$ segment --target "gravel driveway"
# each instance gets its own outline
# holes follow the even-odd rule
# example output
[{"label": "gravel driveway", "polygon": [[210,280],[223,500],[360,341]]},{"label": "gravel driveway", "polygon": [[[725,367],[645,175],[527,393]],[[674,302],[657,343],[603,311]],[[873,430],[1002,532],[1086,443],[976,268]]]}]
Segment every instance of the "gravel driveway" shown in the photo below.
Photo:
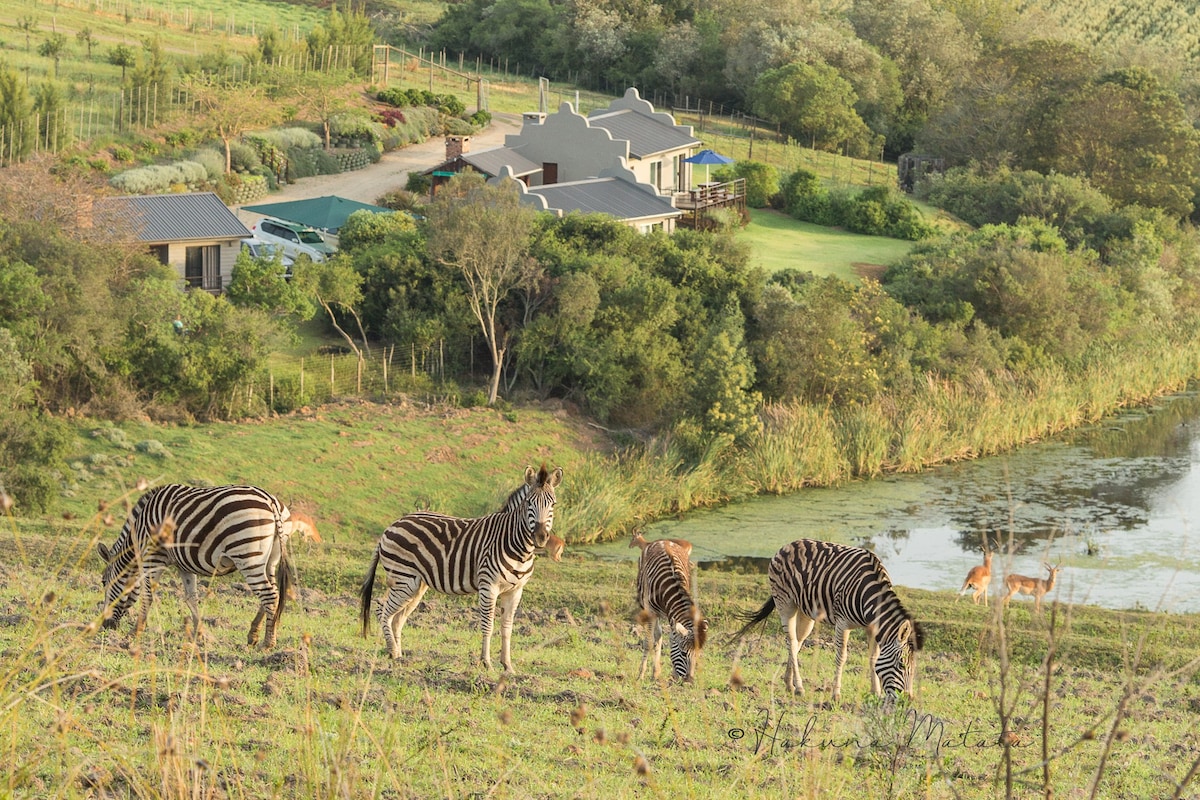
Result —
[{"label": "gravel driveway", "polygon": [[[372,204],[380,197],[393,190],[404,187],[409,171],[428,169],[442,162],[445,155],[444,137],[438,136],[417,144],[385,153],[380,161],[361,170],[331,175],[322,175],[302,179],[249,204],[252,205],[297,200],[333,195]],[[487,130],[472,136],[470,146],[472,151],[486,150],[502,145],[507,134],[520,132],[521,115],[496,113]],[[233,207],[239,219],[249,227],[263,215]]]}]

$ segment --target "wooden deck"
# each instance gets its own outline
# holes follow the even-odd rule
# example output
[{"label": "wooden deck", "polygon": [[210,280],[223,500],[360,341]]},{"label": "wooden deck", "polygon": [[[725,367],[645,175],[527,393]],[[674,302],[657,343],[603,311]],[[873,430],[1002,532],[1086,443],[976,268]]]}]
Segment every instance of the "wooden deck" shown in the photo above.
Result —
[{"label": "wooden deck", "polygon": [[745,180],[740,178],[729,182],[711,182],[701,183],[687,192],[677,192],[674,196],[675,207],[685,213],[677,221],[677,225],[695,229],[713,228],[715,224],[709,214],[714,210],[726,208],[734,209],[740,214],[744,214],[746,207]]}]

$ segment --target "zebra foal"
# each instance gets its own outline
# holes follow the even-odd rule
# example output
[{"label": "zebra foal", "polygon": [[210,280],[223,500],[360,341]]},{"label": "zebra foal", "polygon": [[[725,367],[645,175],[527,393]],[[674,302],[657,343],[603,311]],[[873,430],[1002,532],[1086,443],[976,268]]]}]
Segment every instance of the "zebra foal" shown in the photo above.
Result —
[{"label": "zebra foal", "polygon": [[171,483],[147,491],[136,501],[112,547],[99,543],[96,549],[105,563],[102,578],[105,594],[105,628],[115,628],[135,601],[140,600],[135,632],[144,630],[155,587],[163,570],[174,566],[181,573],[186,602],[191,612],[194,633],[201,631],[197,592],[197,576],[215,577],[238,570],[261,603],[246,638],[249,645],[257,644],[259,625],[266,619],[263,647],[270,648],[276,644],[276,625],[284,607],[291,571],[286,544],[292,529],[290,512],[277,498],[255,486],[196,487]]},{"label": "zebra foal", "polygon": [[742,616],[749,621],[733,638],[738,639],[777,611],[787,632],[789,649],[784,683],[791,692],[803,692],[798,663],[798,651],[818,620],[829,620],[835,627],[836,672],[833,690],[833,701],[840,701],[842,673],[851,629],[865,627],[869,641],[870,678],[873,694],[912,693],[915,651],[921,649],[923,633],[894,592],[887,570],[874,554],[862,548],[803,538],[781,548],[768,564],[768,580],[771,598],[756,612]]},{"label": "zebra foal", "polygon": [[675,678],[690,681],[694,679],[699,655],[705,643],[708,626],[691,594],[691,574],[689,558],[692,546],[688,541],[666,539],[647,542],[640,533],[633,537],[630,547],[640,547],[636,586],[641,619],[646,624],[646,648],[639,673],[639,680],[643,679],[653,652],[653,678],[658,680],[661,670],[661,650],[664,620],[669,631],[672,672]]},{"label": "zebra foal", "polygon": [[550,540],[556,500],[555,491],[562,479],[562,468],[550,472],[543,466],[539,471],[527,466],[523,483],[510,496],[503,510],[486,516],[467,519],[426,512],[409,513],[384,530],[360,589],[362,631],[364,638],[369,630],[375,576],[378,566],[382,564],[388,590],[375,611],[392,659],[402,657],[401,634],[405,623],[429,587],[446,594],[478,594],[479,623],[482,636],[481,661],[491,669],[490,646],[498,600],[501,613],[501,662],[505,671],[511,672],[510,643],[513,619],[526,583],[531,576],[537,548],[545,548]]}]

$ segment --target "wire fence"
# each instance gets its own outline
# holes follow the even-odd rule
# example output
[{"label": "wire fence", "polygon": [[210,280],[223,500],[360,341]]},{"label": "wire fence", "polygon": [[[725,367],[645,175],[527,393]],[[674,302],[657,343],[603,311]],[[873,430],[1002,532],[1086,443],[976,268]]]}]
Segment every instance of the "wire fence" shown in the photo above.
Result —
[{"label": "wire fence", "polygon": [[476,358],[474,339],[457,342],[443,339],[429,344],[401,344],[377,345],[359,355],[343,345],[324,346],[310,356],[274,355],[263,373],[238,385],[226,401],[224,411],[231,416],[274,412],[285,413],[299,408],[347,398],[378,400],[406,393],[418,393],[461,402],[464,398],[460,382],[470,385],[484,379],[482,372],[491,366]]}]

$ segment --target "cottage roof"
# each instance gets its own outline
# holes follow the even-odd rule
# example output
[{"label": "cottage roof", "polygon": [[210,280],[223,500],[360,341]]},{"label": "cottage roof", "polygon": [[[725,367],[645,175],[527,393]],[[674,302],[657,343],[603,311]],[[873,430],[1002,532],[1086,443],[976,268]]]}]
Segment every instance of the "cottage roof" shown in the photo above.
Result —
[{"label": "cottage roof", "polygon": [[625,221],[679,217],[682,213],[674,207],[669,199],[649,192],[633,183],[613,177],[603,177],[571,182],[529,187],[528,194],[543,197],[548,208],[560,210],[564,213],[576,212],[585,213],[604,213]]},{"label": "cottage roof", "polygon": [[542,166],[530,160],[515,149],[507,147],[498,147],[487,150],[465,153],[461,155],[462,160],[487,176],[498,176],[502,168],[507,165],[511,167],[514,175],[518,177],[536,173],[542,171]]},{"label": "cottage roof", "polygon": [[249,238],[253,235],[229,208],[212,192],[182,194],[136,195],[108,198],[98,201],[118,207],[122,216],[128,213],[139,240],[148,243],[188,241],[207,241]]},{"label": "cottage roof", "polygon": [[654,118],[630,109],[595,111],[586,117],[591,127],[599,127],[609,131],[613,138],[629,141],[630,156],[641,159],[663,153],[698,146],[701,142],[690,134],[690,127],[668,125]]}]

